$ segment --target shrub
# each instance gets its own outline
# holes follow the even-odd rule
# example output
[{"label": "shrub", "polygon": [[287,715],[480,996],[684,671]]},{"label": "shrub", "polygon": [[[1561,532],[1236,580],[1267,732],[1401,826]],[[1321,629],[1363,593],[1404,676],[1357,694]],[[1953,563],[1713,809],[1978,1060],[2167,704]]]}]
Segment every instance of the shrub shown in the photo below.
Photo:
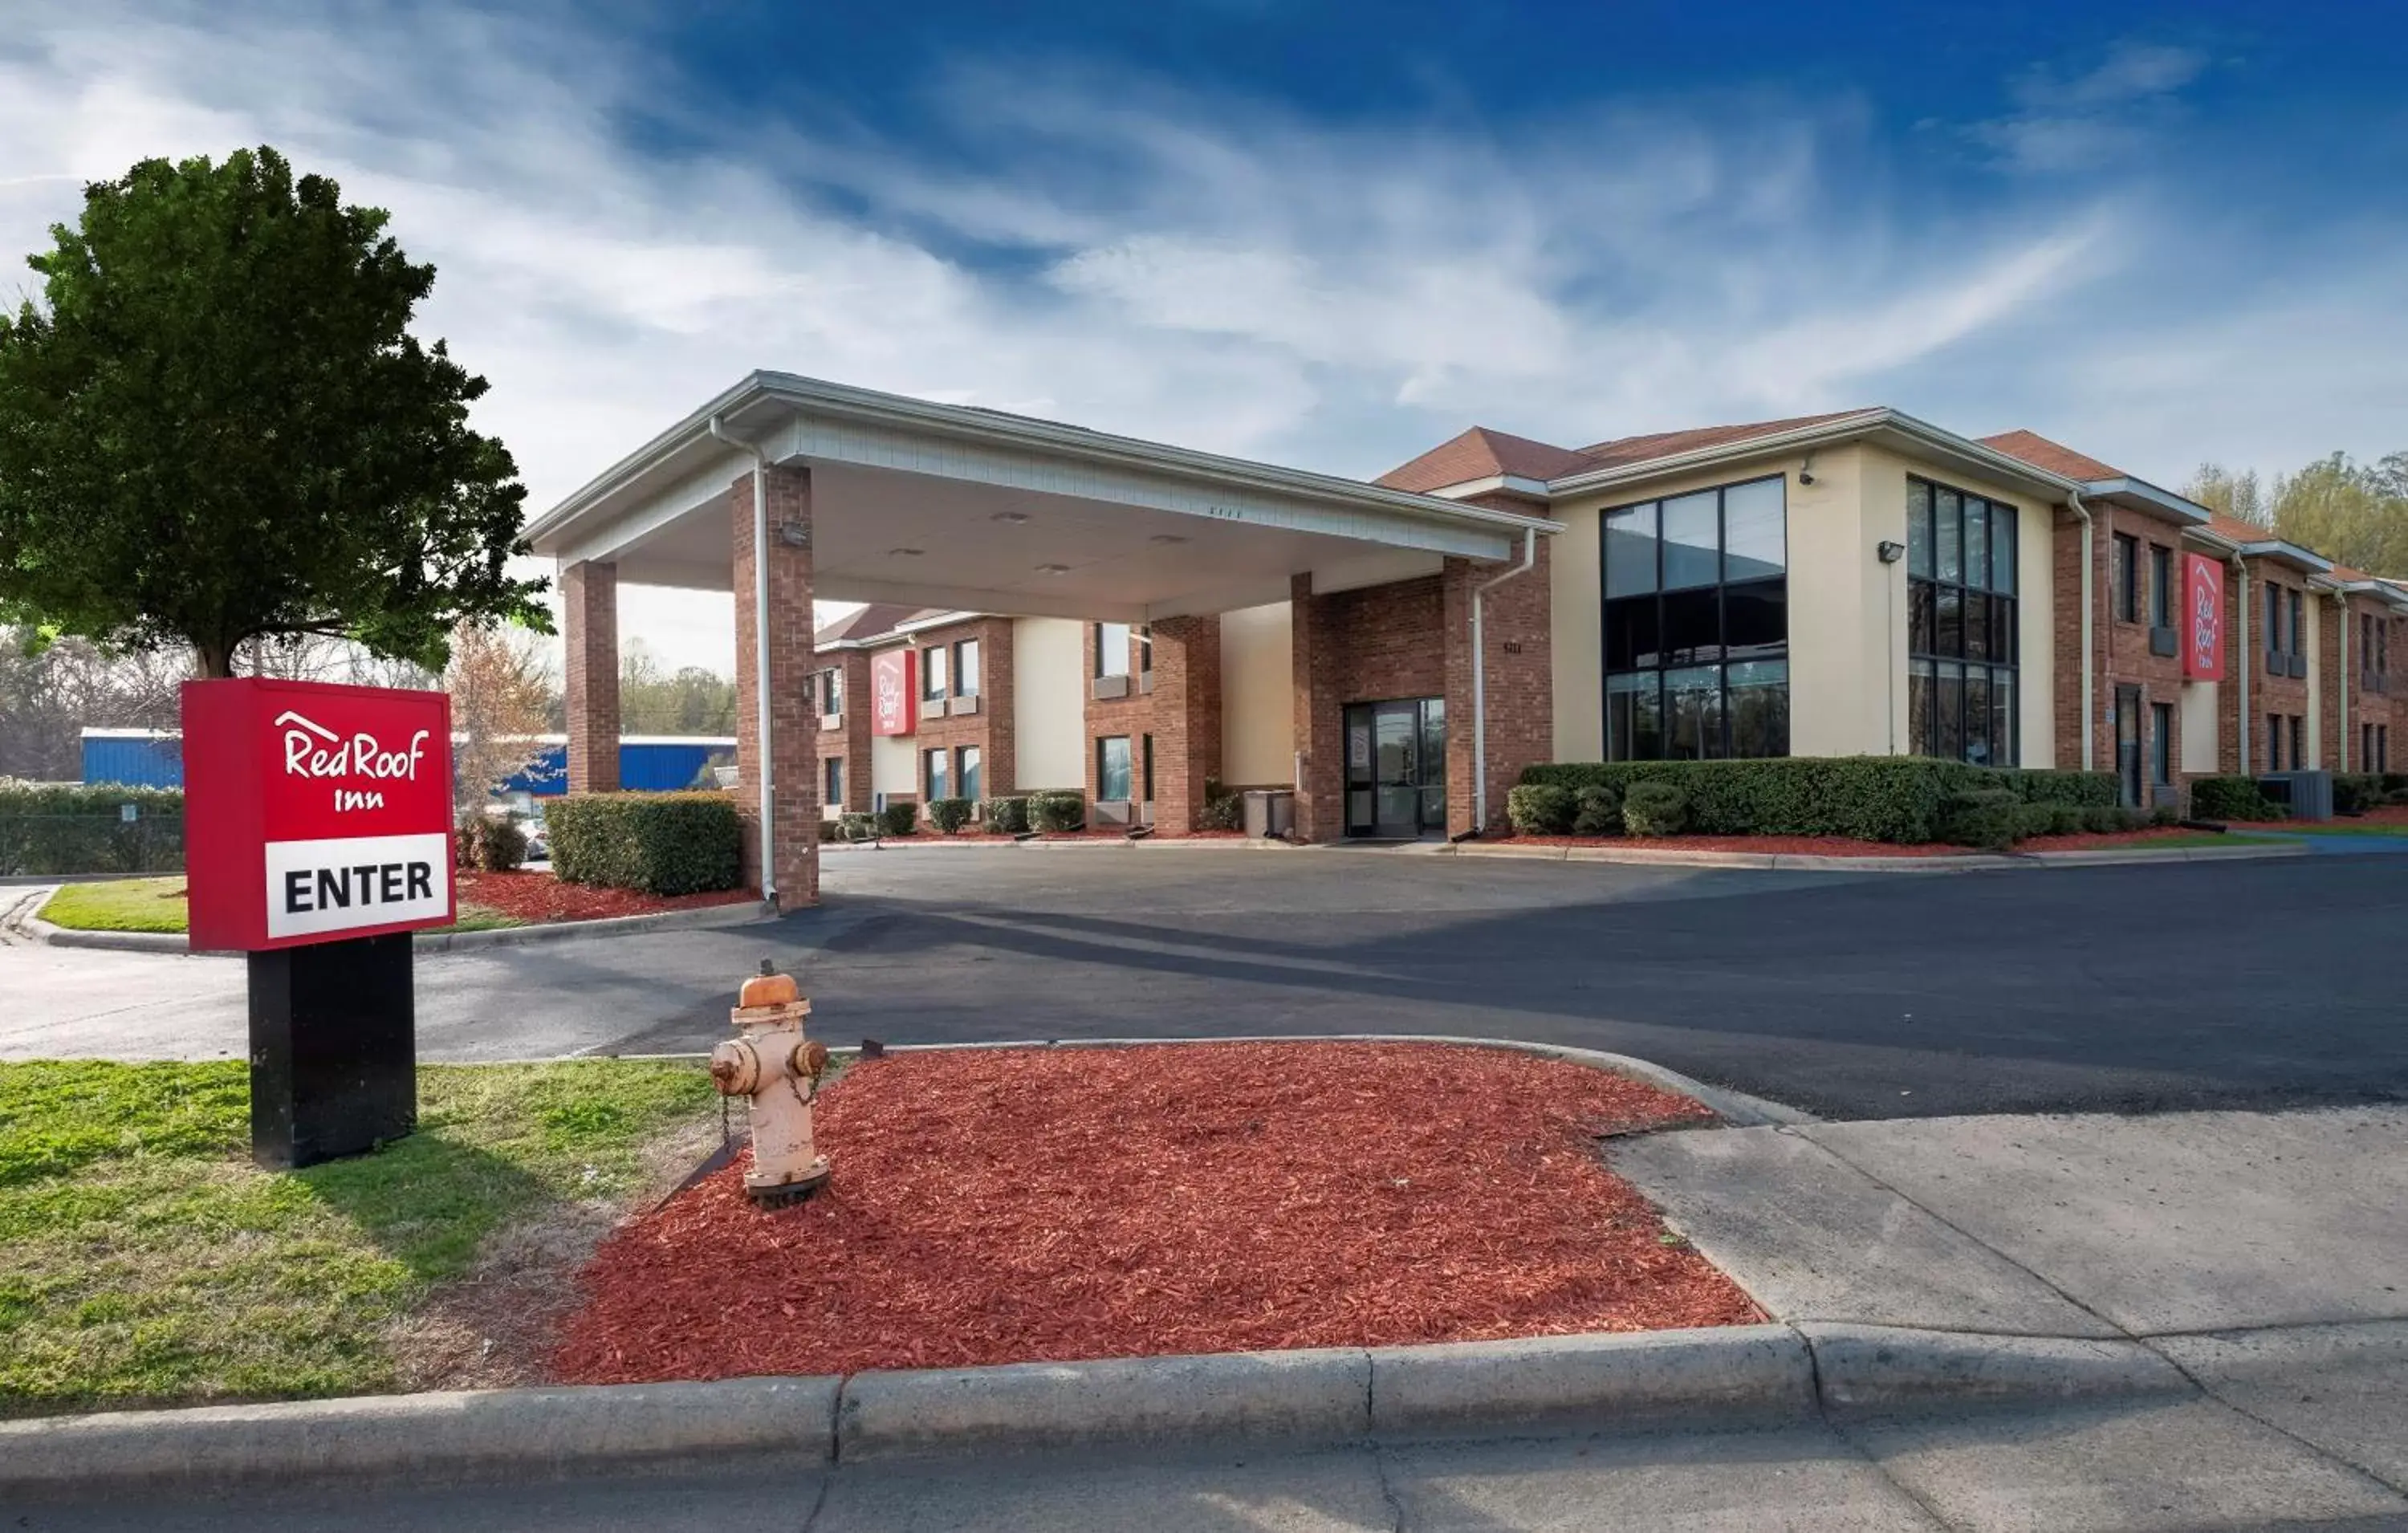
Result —
[{"label": "shrub", "polygon": [[2170,827],[2179,824],[2182,818],[2181,811],[2177,806],[2170,803],[2156,805],[2148,813],[2148,823],[2151,826],[2159,828]]},{"label": "shrub", "polygon": [[2012,845],[2028,820],[2026,811],[2042,806],[2026,804],[2013,789],[1987,787],[1952,793],[1943,800],[1939,818],[1940,838],[1952,844],[1991,850],[2003,850]]},{"label": "shrub", "polygon": [[1029,796],[1029,824],[1033,830],[1053,833],[1077,831],[1084,827],[1084,801],[1082,793],[1073,790],[1051,790],[1035,794]]},{"label": "shrub", "polygon": [[474,867],[491,872],[513,871],[522,867],[526,859],[528,837],[516,822],[505,817],[480,815],[476,839]]},{"label": "shrub", "polygon": [[1960,764],[1905,757],[1800,758],[1729,761],[1681,761],[1541,765],[1525,770],[1523,783],[1611,787],[1623,794],[1627,820],[1630,790],[1640,781],[1660,780],[1684,789],[1690,801],[1690,830],[1706,835],[1836,836],[1893,842],[1932,841],[1941,803],[1947,793],[1994,785],[2003,774]]},{"label": "shrub", "polygon": [[2145,824],[2145,816],[2140,811],[2114,805],[2083,807],[2084,831],[2092,834],[2115,834],[2138,828]]},{"label": "shrub", "polygon": [[[171,872],[183,867],[183,797],[181,790],[116,785],[37,784],[0,780],[0,875]],[[129,823],[122,818],[122,805],[135,805],[137,817]]]},{"label": "shrub", "polygon": [[2380,778],[2386,801],[2395,804],[2408,804],[2408,773],[2398,773],[2385,772]]},{"label": "shrub", "polygon": [[2074,835],[2084,832],[2087,816],[2082,806],[2057,803],[2042,806],[2050,810],[2050,835]]},{"label": "shrub", "polygon": [[2256,779],[2245,776],[2216,776],[2198,779],[2192,786],[2192,811],[2197,818],[2218,821],[2254,821],[2282,818],[2284,811],[2265,797]]},{"label": "shrub", "polygon": [[1610,787],[1592,785],[1576,791],[1576,808],[1571,824],[1572,833],[1583,836],[1614,836],[1622,834],[1625,828],[1621,795]]},{"label": "shrub", "polygon": [[2333,808],[2337,814],[2357,814],[2382,805],[2386,797],[2380,777],[2374,774],[2335,774],[2332,780]]},{"label": "shrub", "polygon": [[927,817],[939,832],[948,835],[957,834],[971,820],[975,807],[974,801],[967,798],[953,797],[931,800],[927,806]]},{"label": "shrub", "polygon": [[985,824],[990,830],[997,833],[1018,835],[1029,829],[1029,802],[1025,797],[1012,796],[987,799],[984,804],[983,814]]},{"label": "shrub", "polygon": [[1652,778],[1634,782],[1623,796],[1623,818],[1629,834],[1641,837],[1668,837],[1682,834],[1691,824],[1692,809],[1689,794],[1677,783]]},{"label": "shrub", "polygon": [[2000,770],[2005,787],[2016,794],[2024,802],[2114,807],[2120,797],[2118,781],[2114,772],[2046,768]]},{"label": "shrub", "polygon": [[1507,805],[1508,821],[1513,831],[1520,835],[1564,835],[1571,831],[1577,809],[1577,795],[1572,788],[1548,783],[1525,783],[1509,790]]},{"label": "shrub", "polygon": [[1205,801],[1197,828],[1202,830],[1231,831],[1241,829],[1243,823],[1243,801],[1240,795],[1229,793],[1218,779],[1208,779],[1205,787]]},{"label": "shrub", "polygon": [[551,801],[546,812],[553,873],[566,881],[673,895],[740,886],[742,829],[733,798],[719,792],[575,794]]},{"label": "shrub", "polygon": [[907,801],[889,804],[876,812],[875,819],[881,836],[908,837],[916,833],[918,819],[918,805]]},{"label": "shrub", "polygon": [[877,821],[867,812],[847,811],[839,814],[837,824],[837,836],[838,839],[853,842],[869,840],[877,835]]}]

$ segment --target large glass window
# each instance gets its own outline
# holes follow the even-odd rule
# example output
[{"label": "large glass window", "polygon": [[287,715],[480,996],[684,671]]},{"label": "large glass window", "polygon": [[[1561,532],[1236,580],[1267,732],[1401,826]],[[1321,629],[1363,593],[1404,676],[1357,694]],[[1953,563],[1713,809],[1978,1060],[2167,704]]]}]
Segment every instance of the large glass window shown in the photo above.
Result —
[{"label": "large glass window", "polygon": [[982,797],[982,749],[978,747],[965,746],[956,749],[956,780],[958,783],[957,796],[976,802]]},{"label": "large glass window", "polygon": [[1607,753],[1613,760],[1784,755],[1788,749],[1784,475],[1609,510],[1603,516],[1604,652]]},{"label": "large glass window", "polygon": [[824,806],[834,809],[840,809],[844,802],[843,758],[831,756],[824,760]]},{"label": "large glass window", "polygon": [[1095,624],[1096,645],[1095,675],[1098,677],[1126,676],[1129,672],[1130,650],[1130,627],[1125,623],[1101,623]]},{"label": "large glass window", "polygon": [[924,752],[924,794],[926,801],[931,802],[951,796],[948,791],[948,751],[934,748]]},{"label": "large glass window", "polygon": [[980,642],[974,638],[956,641],[953,648],[954,695],[972,696],[979,694],[981,678]]},{"label": "large glass window", "polygon": [[932,647],[922,651],[922,682],[924,698],[935,699],[947,695],[947,652],[942,647]]},{"label": "large glass window", "polygon": [[1915,753],[1993,766],[2014,766],[2017,756],[2016,508],[1913,478],[1908,480],[1909,749]]},{"label": "large glass window", "polygon": [[2168,628],[2173,625],[2173,600],[2172,554],[2171,549],[2153,543],[2149,550],[2150,577],[2149,581],[2149,624],[2155,628]]},{"label": "large glass window", "polygon": [[1107,737],[1096,739],[1097,777],[1096,799],[1100,802],[1124,802],[1130,799],[1132,784],[1131,742],[1129,737]]}]

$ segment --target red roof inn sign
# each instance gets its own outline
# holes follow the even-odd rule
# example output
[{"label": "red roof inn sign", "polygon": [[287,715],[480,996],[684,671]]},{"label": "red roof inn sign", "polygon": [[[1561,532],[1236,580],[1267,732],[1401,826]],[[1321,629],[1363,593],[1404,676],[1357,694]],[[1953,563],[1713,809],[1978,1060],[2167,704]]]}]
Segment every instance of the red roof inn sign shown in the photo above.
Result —
[{"label": "red roof inn sign", "polygon": [[2223,626],[2225,595],[2223,568],[2213,557],[2190,552],[2186,557],[2183,613],[2183,674],[2186,680],[2221,681],[2225,674]]},{"label": "red roof inn sign", "polygon": [[446,924],[454,920],[449,697],[439,693],[249,679],[187,682],[181,691],[191,945],[194,950],[267,950]]}]

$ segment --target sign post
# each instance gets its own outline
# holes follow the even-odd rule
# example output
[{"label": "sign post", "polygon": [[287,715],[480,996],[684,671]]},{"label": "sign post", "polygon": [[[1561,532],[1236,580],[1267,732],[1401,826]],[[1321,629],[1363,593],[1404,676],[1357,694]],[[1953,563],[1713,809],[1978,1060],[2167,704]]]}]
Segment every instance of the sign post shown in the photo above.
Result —
[{"label": "sign post", "polygon": [[253,1159],[272,1168],[298,1168],[365,1151],[411,1131],[415,1123],[414,993],[410,932],[454,920],[449,697],[444,694],[245,678],[187,682],[182,689],[190,947],[194,950],[247,953]]}]

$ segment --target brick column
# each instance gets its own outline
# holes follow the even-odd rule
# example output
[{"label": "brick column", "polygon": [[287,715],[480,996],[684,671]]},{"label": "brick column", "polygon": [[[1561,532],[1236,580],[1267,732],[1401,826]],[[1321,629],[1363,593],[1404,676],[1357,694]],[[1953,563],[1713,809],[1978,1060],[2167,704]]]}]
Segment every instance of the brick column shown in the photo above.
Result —
[{"label": "brick column", "polygon": [[566,566],[560,571],[564,598],[566,723],[567,733],[567,788],[570,793],[615,791],[620,785],[618,743],[621,726],[615,564],[588,561]]},{"label": "brick column", "polygon": [[1469,604],[1473,591],[1512,568],[1514,561],[1489,563],[1449,557],[1442,577],[1442,614],[1446,720],[1448,830],[1451,837],[1474,828],[1490,833],[1506,825],[1506,796],[1526,766],[1553,760],[1550,566],[1551,539],[1540,538],[1534,566],[1484,595],[1484,606],[1486,732],[1487,824],[1475,826],[1476,738]]},{"label": "brick column", "polygon": [[[767,471],[768,576],[768,695],[770,699],[773,843],[777,903],[782,910],[817,903],[819,820],[817,768],[819,719],[808,695],[808,677],[815,663],[810,534],[810,480],[805,467],[772,467]],[[752,476],[749,472],[736,479],[729,494],[737,638],[738,809],[746,830],[744,848],[746,877],[759,887],[758,688],[765,684],[756,666]],[[781,529],[798,528],[799,540],[789,541]]]},{"label": "brick column", "polygon": [[2241,615],[2248,599],[2263,600],[2253,585],[2247,593],[2243,592],[2241,571],[2229,563],[2223,565],[2225,618],[2222,640],[2225,659],[2224,677],[2217,684],[2218,772],[2222,775],[2235,775],[2247,770],[2250,764],[2243,759],[2240,742],[2240,698],[2245,668],[2253,662],[2249,650],[2263,646],[2256,632],[2259,621],[2258,609],[2249,609],[2253,644],[2245,650],[2240,639]]},{"label": "brick column", "polygon": [[[2360,713],[2356,701],[2356,677],[2343,675],[2344,626],[2356,621],[2345,597],[2336,600],[2329,594],[2317,594],[2314,598],[2321,605],[2318,653],[2320,765],[2329,771],[2355,770],[2356,749],[2347,749],[2346,755],[2352,765],[2344,769],[2344,742],[2342,703],[2347,697],[2352,730]],[[2350,634],[2350,648],[2355,649],[2356,635]]]},{"label": "brick column", "polygon": [[1343,703],[1338,649],[1322,599],[1313,596],[1310,574],[1292,576],[1290,607],[1295,748],[1301,760],[1296,802],[1296,832],[1307,841],[1335,841],[1344,836]]},{"label": "brick column", "polygon": [[1150,701],[1155,756],[1155,825],[1158,833],[1168,836],[1187,835],[1197,827],[1204,809],[1206,782],[1219,775],[1222,716],[1219,616],[1210,615],[1164,619],[1152,623],[1154,691]]}]

